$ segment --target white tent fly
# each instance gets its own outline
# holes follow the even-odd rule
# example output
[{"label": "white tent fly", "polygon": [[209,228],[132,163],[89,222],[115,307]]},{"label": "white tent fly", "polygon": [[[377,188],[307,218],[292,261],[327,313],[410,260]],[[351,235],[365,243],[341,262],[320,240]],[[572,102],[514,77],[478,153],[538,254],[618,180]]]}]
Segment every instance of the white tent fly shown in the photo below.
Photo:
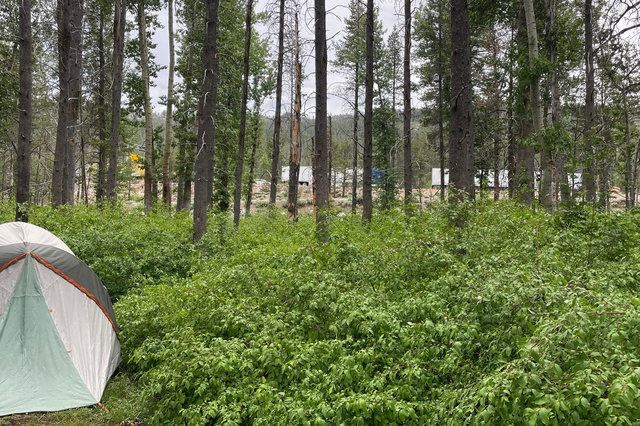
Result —
[{"label": "white tent fly", "polygon": [[0,225],[0,416],[17,413],[40,411],[54,411],[99,403],[108,380],[121,361],[119,338],[113,308],[107,291],[93,271],[84,263],[58,238],[46,230],[33,225],[15,222]]}]

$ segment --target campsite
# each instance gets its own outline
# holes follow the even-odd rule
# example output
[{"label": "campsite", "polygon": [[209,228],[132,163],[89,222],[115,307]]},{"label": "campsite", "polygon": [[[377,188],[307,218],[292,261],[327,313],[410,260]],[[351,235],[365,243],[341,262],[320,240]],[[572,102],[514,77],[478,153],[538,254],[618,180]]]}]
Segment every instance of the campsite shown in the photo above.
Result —
[{"label": "campsite", "polygon": [[[638,418],[638,358],[640,307],[636,289],[640,278],[640,216],[636,213],[609,214],[577,209],[552,216],[505,200],[495,204],[488,200],[474,204],[462,236],[448,225],[451,207],[436,202],[407,222],[400,212],[376,215],[370,226],[363,226],[359,217],[331,216],[331,242],[327,245],[317,240],[312,216],[305,215],[293,225],[282,214],[265,212],[246,218],[236,231],[229,216],[212,218],[214,225],[201,244],[192,243],[190,217],[155,211],[148,215],[119,208],[100,210],[96,207],[38,208],[33,211],[32,222],[51,231],[100,276],[112,296],[120,333],[123,363],[108,385],[102,401],[109,413],[96,406],[46,415],[47,422],[69,424],[205,423],[217,422],[291,423],[404,423],[485,421],[489,423],[518,423],[519,419],[540,423],[580,421],[619,423]],[[14,205],[2,203],[1,219],[11,221]],[[21,424],[18,416],[1,419],[6,424]],[[35,425],[43,414],[27,417]]]},{"label": "campsite", "polygon": [[53,425],[315,425],[640,425],[640,0],[4,0],[0,2],[0,426]]}]

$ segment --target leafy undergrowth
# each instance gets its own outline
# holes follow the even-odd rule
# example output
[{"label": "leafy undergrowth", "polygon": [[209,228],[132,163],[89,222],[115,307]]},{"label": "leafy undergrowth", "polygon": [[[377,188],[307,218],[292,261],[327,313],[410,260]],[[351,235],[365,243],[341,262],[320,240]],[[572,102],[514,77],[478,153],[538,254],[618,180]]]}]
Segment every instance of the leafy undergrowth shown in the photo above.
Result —
[{"label": "leafy undergrowth", "polygon": [[[113,208],[105,207],[102,211],[95,205],[79,205],[74,207],[65,206],[55,209],[48,206],[35,208],[30,215],[30,222],[52,232],[68,245],[71,250],[94,270],[108,289],[112,299],[116,300],[133,287],[165,282],[173,283],[189,275],[193,261],[197,255],[192,240],[192,222],[188,215],[183,213],[169,219],[165,213],[160,211],[145,215],[138,211],[129,212],[120,207]],[[5,202],[0,212],[3,222],[13,220],[14,211]]]},{"label": "leafy undergrowth", "polygon": [[[311,216],[293,225],[275,213],[245,218],[236,232],[227,217],[212,217],[205,239],[196,247],[189,241],[191,225],[187,216],[177,218],[80,207],[68,210],[35,209],[33,221],[59,234],[90,266],[107,273],[106,285],[122,296],[115,306],[121,329],[124,370],[128,398],[106,402],[112,412],[131,413],[113,422],[143,421],[155,424],[464,424],[633,424],[640,421],[640,295],[640,215],[636,212],[608,215],[577,207],[550,215],[509,203],[478,202],[455,211],[438,203],[406,220],[400,213],[378,214],[369,228],[362,225],[359,217],[331,216],[329,245],[318,244]],[[467,228],[458,232],[447,224],[458,215],[467,216]],[[86,411],[98,416],[99,408]]]},{"label": "leafy undergrowth", "polygon": [[203,244],[204,257],[199,260],[192,278],[176,285],[146,286],[118,301],[126,369],[138,372],[153,423],[209,424],[214,422],[264,424],[442,424],[478,423],[499,424],[631,423],[640,420],[639,390],[640,300],[636,299],[640,269],[637,231],[640,219],[635,213],[608,216],[578,209],[550,215],[521,208],[512,203],[479,203],[468,209],[468,228],[458,234],[447,225],[450,216],[462,213],[437,205],[407,221],[399,214],[377,215],[370,228],[362,226],[358,217],[332,217],[329,246],[317,244],[311,217],[291,225],[278,215],[247,218],[236,233],[224,218],[213,221]]}]

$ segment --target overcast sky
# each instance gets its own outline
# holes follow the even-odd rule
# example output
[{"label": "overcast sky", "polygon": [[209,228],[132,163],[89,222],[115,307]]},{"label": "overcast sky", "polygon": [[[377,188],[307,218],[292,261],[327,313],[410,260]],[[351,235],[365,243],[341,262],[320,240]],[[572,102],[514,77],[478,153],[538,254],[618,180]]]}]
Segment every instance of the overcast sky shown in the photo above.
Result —
[{"label": "overcast sky", "polygon": [[[159,22],[163,27],[156,29],[153,41],[156,45],[154,52],[157,62],[166,68],[159,72],[158,77],[155,81],[155,87],[150,88],[155,111],[161,111],[165,108],[158,103],[161,96],[166,96],[169,58],[167,22],[168,18],[167,10],[165,8],[159,15]],[[327,35],[329,51],[329,63],[333,59],[332,42],[336,42],[342,38],[343,20],[348,14],[348,0],[326,0],[326,9],[329,13],[327,17]],[[328,104],[329,114],[335,115],[343,113],[350,113],[350,109],[345,101],[337,96],[331,94],[340,92],[340,87],[345,81],[345,77],[336,72],[329,64],[328,75],[329,95]],[[377,0],[376,3],[379,8],[379,15],[385,29],[385,37],[389,34],[394,24],[399,24],[401,20],[402,3],[396,0]],[[314,60],[310,57],[306,62],[305,74],[311,76],[303,82],[303,96],[308,98],[304,106],[307,115],[313,115],[314,100],[312,95],[315,90],[315,82],[313,78]],[[313,39],[312,9],[305,13],[303,9],[303,19],[307,21],[306,25],[301,22],[301,38]],[[273,115],[274,103],[272,99],[264,103],[263,110],[266,115]],[[268,0],[257,0],[256,11],[264,11],[268,6]],[[277,52],[277,32],[271,41],[274,58]],[[257,28],[262,33],[266,33],[266,28]],[[176,82],[180,81],[180,76],[176,72]],[[284,93],[285,99],[289,97]],[[238,72],[242,72],[239,68]],[[414,100],[414,104],[418,101]]]}]

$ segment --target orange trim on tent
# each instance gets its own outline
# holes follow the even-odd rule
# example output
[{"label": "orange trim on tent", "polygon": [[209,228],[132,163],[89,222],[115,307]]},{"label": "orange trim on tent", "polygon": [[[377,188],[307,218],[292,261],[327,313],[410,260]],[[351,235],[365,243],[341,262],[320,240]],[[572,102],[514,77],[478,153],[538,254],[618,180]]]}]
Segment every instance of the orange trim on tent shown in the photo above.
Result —
[{"label": "orange trim on tent", "polygon": [[1,266],[0,267],[0,271],[1,271],[7,268],[18,261],[24,258],[27,254],[26,253],[22,253],[24,254],[20,255]]},{"label": "orange trim on tent", "polygon": [[[39,262],[52,271],[73,285],[87,296],[97,304],[107,318],[111,324],[114,330],[118,335],[118,331],[113,320],[106,311],[99,301],[87,290],[71,278],[58,269],[41,258],[32,252],[31,251],[30,255]],[[24,253],[20,258],[26,256]],[[20,259],[17,258],[13,261]]]}]

